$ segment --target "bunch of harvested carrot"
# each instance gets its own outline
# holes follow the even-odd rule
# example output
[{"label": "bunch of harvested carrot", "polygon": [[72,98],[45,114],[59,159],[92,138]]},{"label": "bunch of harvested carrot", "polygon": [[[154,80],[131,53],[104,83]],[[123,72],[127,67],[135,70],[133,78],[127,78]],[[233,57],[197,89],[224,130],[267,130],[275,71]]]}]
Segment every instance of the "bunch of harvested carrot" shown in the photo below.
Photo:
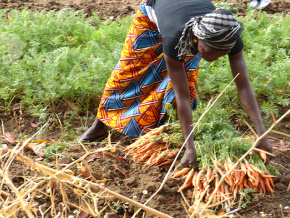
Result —
[{"label": "bunch of harvested carrot", "polygon": [[126,156],[130,155],[135,160],[138,162],[146,162],[146,164],[151,165],[155,164],[156,165],[164,167],[168,167],[173,161],[178,152],[178,150],[170,148],[169,144],[168,146],[168,141],[166,141],[166,137],[161,137],[160,134],[166,130],[167,126],[164,125],[152,130],[145,135],[140,137],[139,139],[125,149],[129,150],[126,155]]},{"label": "bunch of harvested carrot", "polygon": [[[255,190],[260,193],[264,193],[268,192],[273,193],[273,189],[275,189],[272,177],[268,171],[263,172],[253,165],[247,162],[245,163],[241,163],[239,167],[233,170],[232,173],[227,176],[224,181],[219,187],[213,199],[214,199],[213,203],[218,204],[222,202],[227,201],[230,207],[232,206],[237,196],[238,192],[246,188],[250,188]],[[193,192],[195,200],[202,201],[206,201],[212,195],[213,191],[220,181],[220,179],[225,173],[231,169],[234,163],[230,162],[227,162],[222,165],[221,164],[213,169],[212,168],[202,169],[198,172],[193,171],[188,168],[184,168],[173,175],[173,179],[182,176],[183,176],[185,181],[178,191],[179,192],[189,187],[193,186]]]}]

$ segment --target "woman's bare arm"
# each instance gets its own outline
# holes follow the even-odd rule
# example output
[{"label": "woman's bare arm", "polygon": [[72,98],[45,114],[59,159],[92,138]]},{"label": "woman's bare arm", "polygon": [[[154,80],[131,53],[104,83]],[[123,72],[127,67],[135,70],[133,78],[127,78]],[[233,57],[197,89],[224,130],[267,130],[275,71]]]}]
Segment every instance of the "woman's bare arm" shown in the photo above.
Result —
[{"label": "woman's bare arm", "polygon": [[[173,59],[165,55],[164,55],[170,79],[172,84],[176,99],[178,115],[184,139],[186,139],[190,133],[192,129],[192,123],[193,125],[192,116],[192,112],[190,100],[190,93],[187,76],[186,72],[184,68],[183,63]],[[186,150],[184,155],[181,161],[182,166],[185,167],[191,164],[195,168],[197,168],[196,158],[196,154],[194,145],[193,140],[193,136],[191,135],[186,145]]]},{"label": "woman's bare arm", "polygon": [[[239,73],[239,75],[235,81],[240,99],[241,102],[244,109],[249,116],[254,125],[258,135],[260,136],[265,133],[266,130],[263,123],[259,107],[257,102],[252,88],[248,77],[248,73],[246,64],[245,59],[243,55],[243,50],[237,54],[229,57],[230,65],[231,65],[232,73],[234,77]],[[267,136],[258,143],[257,148],[264,150],[268,152],[272,152],[272,147]]]}]

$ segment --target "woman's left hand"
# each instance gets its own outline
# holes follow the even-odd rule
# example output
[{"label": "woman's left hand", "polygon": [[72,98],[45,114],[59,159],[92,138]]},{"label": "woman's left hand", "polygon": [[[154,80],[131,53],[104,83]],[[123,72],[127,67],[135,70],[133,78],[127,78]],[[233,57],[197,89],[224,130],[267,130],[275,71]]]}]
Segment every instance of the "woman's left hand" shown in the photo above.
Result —
[{"label": "woman's left hand", "polygon": [[[267,136],[264,137],[257,143],[256,148],[257,148],[261,150],[263,150],[269,153],[272,153],[272,146]],[[265,164],[269,164],[270,161],[272,157],[273,156],[265,154],[264,152],[258,151],[261,157],[265,163]]]}]

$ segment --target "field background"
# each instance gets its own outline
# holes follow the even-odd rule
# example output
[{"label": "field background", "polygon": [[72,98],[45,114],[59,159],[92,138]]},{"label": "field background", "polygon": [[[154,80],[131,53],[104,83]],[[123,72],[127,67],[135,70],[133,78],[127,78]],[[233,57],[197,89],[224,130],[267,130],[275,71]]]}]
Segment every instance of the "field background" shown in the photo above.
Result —
[{"label": "field background", "polygon": [[[2,125],[1,141],[11,148],[16,144],[11,143],[14,139],[18,142],[32,136],[44,123],[49,122],[48,126],[36,137],[54,142],[54,146],[45,149],[46,158],[42,160],[32,151],[24,150],[25,155],[54,167],[58,164],[63,167],[82,156],[85,152],[75,139],[90,126],[95,117],[104,84],[118,60],[123,41],[139,1],[128,0],[118,1],[81,0],[75,1],[32,1],[0,0],[1,11],[0,44],[1,60],[0,117]],[[290,89],[289,32],[289,24],[290,0],[274,1],[263,11],[250,10],[247,5],[248,1],[231,1],[214,2],[220,6],[230,7],[245,25],[243,36],[245,44],[245,53],[250,75],[250,79],[260,104],[266,126],[269,127],[273,122],[290,109],[289,102]],[[148,168],[129,160],[116,161],[125,154],[121,151],[117,151],[112,158],[100,159],[90,163],[95,178],[100,180],[107,177],[106,187],[140,202],[145,202],[148,196],[142,192],[147,189],[149,195],[158,189],[165,172],[157,166]],[[275,195],[262,196],[254,193],[251,197],[251,201],[240,215],[246,217],[262,217],[261,212],[269,215],[266,217],[290,217],[290,197],[286,190],[290,180],[290,153],[289,149],[290,117],[288,116],[274,129],[289,136],[272,133],[270,134],[275,156],[272,163],[281,173],[274,181],[276,186]],[[199,78],[199,99],[204,103],[213,98],[224,88],[231,78],[227,61],[224,58],[213,64],[202,62]],[[178,180],[168,182],[160,194],[148,205],[175,217],[185,217],[186,213],[181,202],[181,197],[177,192]],[[251,132],[243,120],[249,120],[239,105],[234,86],[220,99],[227,114],[225,122],[230,121],[235,128],[251,137]],[[114,199],[102,199],[96,204],[100,207],[111,205],[107,212],[120,217],[132,214],[135,208]],[[14,161],[9,171],[13,182],[17,187],[24,183],[24,173],[29,176],[28,167]],[[131,140],[113,131],[112,141],[121,140],[123,145],[131,144]],[[38,203],[48,209],[50,202],[45,198],[39,198]],[[75,199],[74,192],[68,192],[69,199]],[[95,149],[95,144],[87,145],[87,149]],[[54,153],[61,153],[56,162]],[[120,169],[125,169],[126,173],[116,170],[116,166]],[[73,10],[61,10],[69,7]],[[145,217],[153,217],[147,213]],[[76,203],[77,199],[71,201]]]}]

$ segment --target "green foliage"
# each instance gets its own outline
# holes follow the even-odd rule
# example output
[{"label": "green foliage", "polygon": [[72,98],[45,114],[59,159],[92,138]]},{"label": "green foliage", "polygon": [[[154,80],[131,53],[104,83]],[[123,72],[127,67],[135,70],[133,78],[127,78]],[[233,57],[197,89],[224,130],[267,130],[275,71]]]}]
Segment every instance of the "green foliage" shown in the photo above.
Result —
[{"label": "green foliage", "polygon": [[[214,4],[216,8],[222,7],[229,10],[233,13],[236,14],[238,11],[239,10],[235,7],[233,3],[222,2],[218,2]],[[239,3],[239,7],[243,7],[240,5]]]},{"label": "green foliage", "polygon": [[45,155],[45,161],[48,162],[56,155],[64,155],[65,153],[64,148],[67,147],[67,144],[63,144],[55,143],[56,144],[52,144],[48,146],[42,148],[43,151]]},{"label": "green foliage", "polygon": [[[110,21],[101,21],[96,14],[88,18],[82,11],[74,11],[70,9],[65,9],[57,12],[44,10],[38,13],[31,13],[27,8],[21,11],[11,10],[6,17],[7,10],[3,8],[0,12],[0,35],[1,39],[0,46],[0,99],[2,107],[8,110],[12,104],[20,103],[32,114],[44,119],[48,117],[48,107],[52,112],[59,106],[61,101],[65,98],[73,102],[80,108],[87,110],[91,102],[96,102],[96,98],[101,96],[105,84],[113,69],[118,61],[125,37],[133,17],[129,17],[114,22]],[[266,116],[270,115],[271,111],[277,114],[279,105],[286,107],[290,104],[289,88],[290,74],[290,63],[289,54],[290,42],[289,38],[290,18],[283,14],[275,14],[270,17],[266,13],[255,10],[250,10],[245,18],[237,17],[245,26],[242,36],[244,43],[244,54],[248,65],[249,77],[255,93],[261,105],[261,109]],[[214,97],[223,90],[232,78],[229,63],[226,56],[213,63],[202,61],[199,73],[199,91],[201,100],[208,100],[208,97]],[[226,106],[226,110],[239,119],[243,119],[245,114],[240,105],[235,86],[231,86],[221,98],[222,104]],[[218,7],[222,6],[234,11],[233,5],[226,3],[216,3]]]},{"label": "green foliage", "polygon": [[[57,102],[63,98],[69,99],[80,106],[87,106],[87,102],[96,98],[102,94],[104,86],[112,70],[118,61],[125,37],[132,19],[129,17],[120,21],[112,22],[111,21],[101,22],[97,15],[87,18],[85,14],[81,11],[76,12],[70,9],[65,9],[58,12],[44,10],[39,13],[31,13],[29,10],[25,9],[21,11],[14,10],[9,13],[9,19],[3,16],[0,17],[0,34],[1,38],[0,47],[0,85],[0,95],[5,107],[10,107],[12,103],[16,101],[24,106],[29,107],[30,112],[42,118],[47,117],[47,107],[57,108]],[[4,14],[6,10],[0,10],[0,15]]]},{"label": "green foliage", "polygon": [[242,191],[245,196],[245,198],[246,202],[242,204],[242,208],[246,208],[247,204],[251,203],[251,198],[252,200],[251,196],[251,192],[252,193],[256,191],[253,189],[247,188]]}]

